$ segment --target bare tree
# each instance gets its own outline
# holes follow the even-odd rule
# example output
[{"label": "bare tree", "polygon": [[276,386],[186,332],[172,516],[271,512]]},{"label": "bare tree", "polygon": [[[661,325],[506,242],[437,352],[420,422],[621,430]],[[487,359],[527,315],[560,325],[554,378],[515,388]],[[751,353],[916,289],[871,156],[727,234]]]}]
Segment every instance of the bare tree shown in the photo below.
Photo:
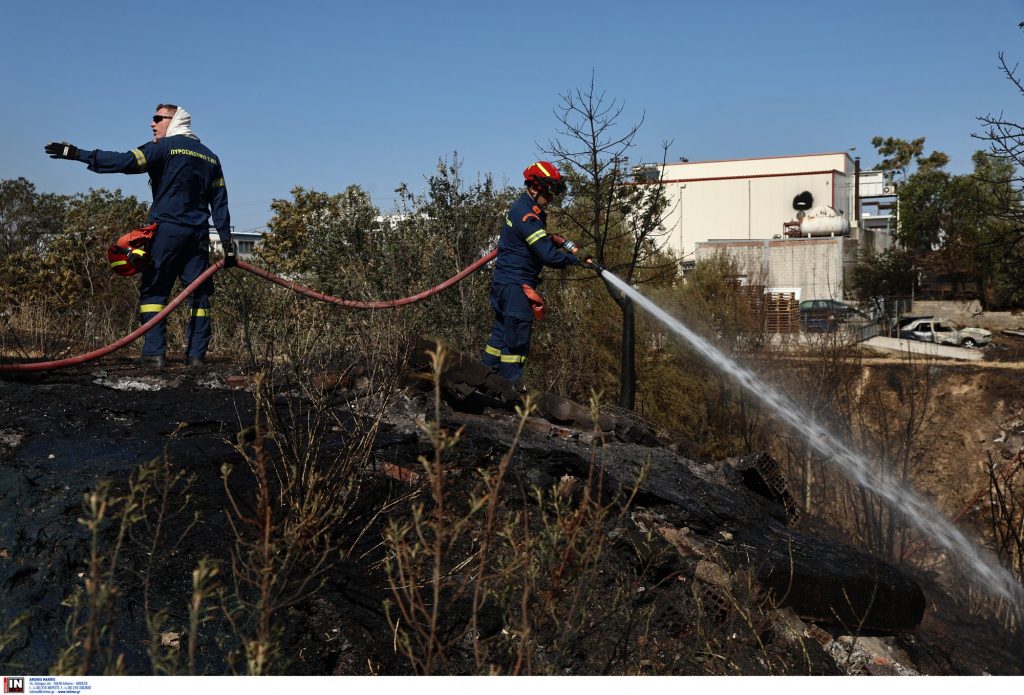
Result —
[{"label": "bare tree", "polygon": [[[972,136],[987,143],[990,156],[1009,165],[1002,168],[997,180],[988,180],[989,187],[1002,192],[989,206],[989,212],[1002,223],[1000,238],[994,241],[999,250],[1000,280],[1004,302],[1010,305],[1019,305],[1024,299],[1024,273],[1021,269],[1024,258],[1024,207],[1020,204],[1024,194],[1024,176],[1020,173],[1024,164],[1024,126],[1000,115],[989,114],[978,118],[985,132]],[[1024,84],[1018,73],[1019,64],[1009,65],[1004,54],[1000,51],[999,58],[1001,70],[1020,95],[1024,96]],[[1020,26],[1024,29],[1024,21]]]},{"label": "bare tree", "polygon": [[[624,105],[597,89],[593,76],[588,87],[564,93],[554,114],[560,125],[557,137],[541,149],[565,166],[571,185],[572,196],[562,202],[561,217],[568,234],[577,236],[583,245],[593,249],[593,256],[598,262],[630,284],[674,277],[678,266],[675,259],[662,253],[664,245],[662,223],[669,210],[663,182],[664,162],[670,142],[663,143],[662,165],[629,167],[627,153],[633,147],[643,119],[631,126],[621,125]],[[634,409],[636,392],[635,345],[635,309],[631,300],[606,283],[605,287],[622,312],[619,407]]]}]

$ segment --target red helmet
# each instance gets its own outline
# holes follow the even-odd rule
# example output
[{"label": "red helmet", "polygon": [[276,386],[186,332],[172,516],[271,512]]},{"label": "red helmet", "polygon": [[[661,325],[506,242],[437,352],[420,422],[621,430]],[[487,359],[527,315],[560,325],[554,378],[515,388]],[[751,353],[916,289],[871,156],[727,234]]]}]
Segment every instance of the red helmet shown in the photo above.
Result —
[{"label": "red helmet", "polygon": [[555,165],[546,161],[538,161],[527,167],[523,173],[526,185],[534,187],[555,196],[564,194],[566,190],[566,182]]},{"label": "red helmet", "polygon": [[123,276],[130,276],[142,271],[152,259],[149,252],[153,236],[157,228],[157,222],[145,227],[131,231],[121,236],[115,243],[108,247],[107,254],[111,270],[116,274]]}]

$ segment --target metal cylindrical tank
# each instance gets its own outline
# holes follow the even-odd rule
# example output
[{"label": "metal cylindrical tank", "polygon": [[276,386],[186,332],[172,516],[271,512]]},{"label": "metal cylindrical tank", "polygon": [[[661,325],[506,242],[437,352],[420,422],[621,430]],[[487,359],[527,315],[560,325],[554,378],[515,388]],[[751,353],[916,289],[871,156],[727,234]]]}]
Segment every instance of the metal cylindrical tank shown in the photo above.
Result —
[{"label": "metal cylindrical tank", "polygon": [[833,208],[826,205],[814,207],[807,212],[800,224],[800,231],[802,236],[837,236],[848,235],[850,231],[850,223]]}]

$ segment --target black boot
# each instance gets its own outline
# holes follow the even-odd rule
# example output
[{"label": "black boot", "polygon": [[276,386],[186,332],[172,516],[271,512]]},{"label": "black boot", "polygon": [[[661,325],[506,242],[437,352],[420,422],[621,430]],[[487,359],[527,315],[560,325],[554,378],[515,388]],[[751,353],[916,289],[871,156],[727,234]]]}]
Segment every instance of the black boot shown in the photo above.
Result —
[{"label": "black boot", "polygon": [[166,365],[166,361],[164,355],[143,355],[131,361],[133,365],[145,367],[154,367],[158,369],[163,369]]}]

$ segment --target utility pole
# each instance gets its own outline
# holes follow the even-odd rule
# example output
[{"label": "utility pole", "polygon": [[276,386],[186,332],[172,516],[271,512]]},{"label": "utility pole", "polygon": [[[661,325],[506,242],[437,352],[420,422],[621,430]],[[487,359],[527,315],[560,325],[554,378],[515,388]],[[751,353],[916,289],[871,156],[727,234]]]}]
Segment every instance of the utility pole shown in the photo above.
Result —
[{"label": "utility pole", "polygon": [[858,240],[861,236],[860,219],[860,208],[861,204],[859,183],[861,171],[860,157],[854,157],[854,176],[855,180],[854,201],[854,219],[858,232]]}]

